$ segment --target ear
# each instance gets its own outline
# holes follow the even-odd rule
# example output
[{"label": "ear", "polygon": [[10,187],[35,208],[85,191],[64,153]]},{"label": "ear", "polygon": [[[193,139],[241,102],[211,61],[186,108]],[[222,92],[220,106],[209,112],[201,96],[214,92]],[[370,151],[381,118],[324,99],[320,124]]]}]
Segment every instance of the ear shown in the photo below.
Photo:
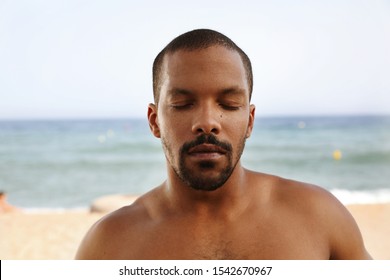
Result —
[{"label": "ear", "polygon": [[255,116],[255,105],[251,104],[249,110],[249,119],[247,131],[246,136],[246,138],[249,138],[251,135],[253,129]]},{"label": "ear", "polygon": [[147,114],[150,130],[151,128],[151,131],[156,138],[160,138],[161,137],[160,130],[158,122],[157,107],[155,104],[150,103],[148,106],[148,110]]}]

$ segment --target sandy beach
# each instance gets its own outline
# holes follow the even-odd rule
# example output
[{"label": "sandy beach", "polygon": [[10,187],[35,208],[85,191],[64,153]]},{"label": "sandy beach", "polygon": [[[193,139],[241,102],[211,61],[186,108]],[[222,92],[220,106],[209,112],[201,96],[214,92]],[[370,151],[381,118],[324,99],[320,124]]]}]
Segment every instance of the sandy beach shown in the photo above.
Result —
[{"label": "sandy beach", "polygon": [[[95,212],[91,212],[87,210],[70,210],[61,212],[17,213],[0,214],[0,259],[29,260],[37,259],[42,260],[48,260],[63,259],[61,260],[73,259],[78,246],[85,233],[94,222],[104,215],[104,213]],[[361,230],[367,248],[374,259],[381,259],[390,260],[390,203],[386,204],[377,204],[349,205],[347,207],[355,218]]]}]

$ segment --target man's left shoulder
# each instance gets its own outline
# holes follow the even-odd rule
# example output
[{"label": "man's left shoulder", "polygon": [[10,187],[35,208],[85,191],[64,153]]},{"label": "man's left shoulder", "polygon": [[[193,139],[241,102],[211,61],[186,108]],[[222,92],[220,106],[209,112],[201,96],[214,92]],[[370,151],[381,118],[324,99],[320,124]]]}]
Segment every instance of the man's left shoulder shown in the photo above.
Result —
[{"label": "man's left shoulder", "polygon": [[281,200],[284,202],[300,203],[304,206],[309,207],[321,207],[325,205],[334,204],[337,206],[342,206],[338,199],[329,191],[320,186],[299,181],[289,179],[269,174],[254,172],[250,171],[250,175],[254,182],[259,182],[259,184],[254,184],[261,188],[265,188],[269,190],[271,197],[275,200]]},{"label": "man's left shoulder", "polygon": [[317,185],[283,178],[279,178],[279,186],[277,191],[279,196],[289,205],[306,212],[308,215],[316,217],[320,221],[325,221],[327,224],[335,222],[347,221],[354,222],[354,219],[344,205],[328,190]]},{"label": "man's left shoulder", "polygon": [[327,208],[331,206],[332,208],[344,211],[344,207],[342,203],[328,190],[320,186],[308,183],[287,179],[280,179],[284,181],[284,187],[289,190],[286,191],[296,199],[302,199],[305,205],[320,209],[324,207]]},{"label": "man's left shoulder", "polygon": [[287,186],[294,190],[292,192],[297,197],[293,198],[301,205],[303,211],[307,211],[307,215],[312,221],[316,221],[317,225],[325,232],[328,237],[330,252],[330,257],[334,259],[367,259],[371,258],[365,248],[362,236],[359,228],[354,218],[344,205],[329,191],[319,186],[301,182],[293,181],[288,181]]}]

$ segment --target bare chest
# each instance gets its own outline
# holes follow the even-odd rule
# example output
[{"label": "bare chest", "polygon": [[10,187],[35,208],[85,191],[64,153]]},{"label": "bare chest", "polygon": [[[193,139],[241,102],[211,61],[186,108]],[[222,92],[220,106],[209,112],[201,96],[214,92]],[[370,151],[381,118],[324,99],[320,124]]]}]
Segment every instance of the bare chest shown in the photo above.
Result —
[{"label": "bare chest", "polygon": [[126,242],[132,250],[122,258],[139,259],[217,259],[223,260],[246,259],[327,259],[329,255],[326,241],[320,233],[302,224],[291,222],[282,223],[262,222],[253,222],[227,224],[216,221],[214,224],[206,225],[161,225],[136,235],[141,236],[136,243],[132,239]]}]

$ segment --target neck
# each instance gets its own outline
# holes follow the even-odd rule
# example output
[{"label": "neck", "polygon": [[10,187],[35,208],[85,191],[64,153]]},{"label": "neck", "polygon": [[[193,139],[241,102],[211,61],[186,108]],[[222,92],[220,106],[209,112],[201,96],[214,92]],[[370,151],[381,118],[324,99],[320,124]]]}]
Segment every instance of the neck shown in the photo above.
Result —
[{"label": "neck", "polygon": [[250,195],[248,195],[247,171],[243,168],[239,161],[228,180],[220,187],[213,191],[204,191],[196,190],[185,184],[176,174],[173,170],[168,170],[168,179],[163,186],[170,205],[176,213],[190,213],[195,215],[208,216],[217,216],[231,217],[232,213],[237,213],[239,209],[245,208],[249,202]]}]

